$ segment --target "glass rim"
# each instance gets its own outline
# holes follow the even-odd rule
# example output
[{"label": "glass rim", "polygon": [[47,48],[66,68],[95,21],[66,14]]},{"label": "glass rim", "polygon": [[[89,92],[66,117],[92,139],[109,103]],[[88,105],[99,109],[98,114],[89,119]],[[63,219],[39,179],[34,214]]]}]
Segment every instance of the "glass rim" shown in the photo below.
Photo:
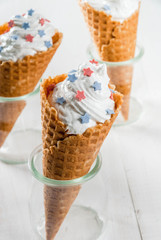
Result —
[{"label": "glass rim", "polygon": [[94,57],[94,55],[92,53],[92,49],[94,48],[94,44],[93,43],[89,44],[89,46],[87,48],[87,53],[89,57],[89,58],[94,59],[100,63],[103,63],[107,65],[108,66],[119,66],[130,65],[135,63],[141,59],[144,54],[144,50],[143,46],[139,43],[137,41],[136,46],[136,47],[139,51],[134,58],[129,59],[129,60],[117,62],[114,62],[104,61]]},{"label": "glass rim", "polygon": [[28,162],[28,166],[31,173],[33,177],[34,177],[40,182],[46,185],[56,187],[64,187],[71,186],[80,185],[88,181],[94,177],[99,171],[102,165],[102,158],[100,152],[98,155],[94,163],[94,167],[85,175],[81,177],[75,179],[69,180],[59,180],[51,179],[46,177],[36,169],[34,161],[35,161],[35,155],[38,153],[42,152],[42,144],[40,144],[33,150],[29,157]]},{"label": "glass rim", "polygon": [[42,81],[41,78],[37,85],[35,89],[31,92],[27,94],[17,97],[1,97],[0,95],[0,103],[5,102],[12,102],[26,100],[29,98],[34,96],[40,92],[40,82]]}]

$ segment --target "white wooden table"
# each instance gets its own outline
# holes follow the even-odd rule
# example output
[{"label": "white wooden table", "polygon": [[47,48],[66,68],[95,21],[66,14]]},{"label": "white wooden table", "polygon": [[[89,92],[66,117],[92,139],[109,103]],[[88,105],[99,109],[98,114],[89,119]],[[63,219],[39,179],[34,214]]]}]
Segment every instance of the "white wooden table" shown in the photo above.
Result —
[{"label": "white wooden table", "polygon": [[[144,46],[146,51],[143,61],[143,68],[149,91],[144,102],[144,113],[141,119],[134,124],[125,127],[113,128],[112,129],[102,148],[103,162],[102,174],[106,177],[109,198],[108,205],[108,225],[107,230],[103,238],[105,240],[161,240],[161,69],[161,32],[160,28],[161,18],[161,0],[147,0],[142,2],[138,39]],[[0,0],[0,23],[6,21],[10,16],[21,13],[31,8],[36,8],[55,23],[58,28],[64,33],[64,39],[61,47],[56,54],[44,76],[60,74],[76,67],[86,59],[86,47],[90,41],[89,34],[78,6],[76,0],[54,0],[42,1]],[[0,163],[0,240],[24,240],[35,239],[30,224],[28,209],[28,199],[32,183],[32,179],[28,170],[27,166],[13,166]]]}]

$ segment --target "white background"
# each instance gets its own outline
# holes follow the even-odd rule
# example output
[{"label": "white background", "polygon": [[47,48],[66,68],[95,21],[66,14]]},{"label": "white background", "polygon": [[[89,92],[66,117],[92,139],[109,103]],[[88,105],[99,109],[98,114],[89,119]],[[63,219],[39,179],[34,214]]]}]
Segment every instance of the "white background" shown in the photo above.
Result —
[{"label": "white background", "polygon": [[[147,88],[142,89],[142,95],[146,94],[143,104],[144,108],[144,113],[141,119],[136,123],[129,126],[112,129],[102,148],[103,162],[102,174],[106,175],[106,181],[109,198],[108,205],[108,226],[103,240],[161,240],[161,126],[161,37],[161,32],[160,28],[161,18],[161,0],[147,0],[142,2],[139,26],[138,38],[145,49],[145,55],[143,59],[143,69]],[[45,76],[60,74],[68,71],[76,67],[87,58],[86,53],[86,48],[90,41],[89,34],[76,0],[30,0],[26,1],[22,0],[0,0],[0,24],[8,20],[12,15],[20,14],[33,7],[53,22],[64,35],[63,42],[46,71]],[[28,199],[32,183],[32,179],[28,171],[27,166],[13,166],[0,163],[0,240],[23,240],[36,239],[33,234],[29,219],[28,206]]]}]

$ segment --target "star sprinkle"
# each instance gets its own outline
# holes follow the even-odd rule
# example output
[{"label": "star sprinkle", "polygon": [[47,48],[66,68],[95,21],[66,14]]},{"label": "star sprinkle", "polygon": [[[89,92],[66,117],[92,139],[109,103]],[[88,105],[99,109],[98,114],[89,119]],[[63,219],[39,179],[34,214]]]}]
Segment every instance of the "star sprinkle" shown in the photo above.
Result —
[{"label": "star sprinkle", "polygon": [[25,13],[21,15],[23,16],[27,15],[25,14]]},{"label": "star sprinkle", "polygon": [[13,40],[17,40],[18,39],[18,35],[13,35],[11,37]]},{"label": "star sprinkle", "polygon": [[0,52],[2,52],[3,48],[4,47],[0,46]]},{"label": "star sprinkle", "polygon": [[38,35],[41,37],[43,37],[45,34],[44,30],[38,30]]},{"label": "star sprinkle", "polygon": [[29,23],[26,23],[26,22],[22,24],[22,28],[26,29],[25,30],[29,28],[30,28]]},{"label": "star sprinkle", "polygon": [[92,86],[94,89],[94,91],[101,90],[101,83],[100,83],[96,81],[95,81],[93,85]]},{"label": "star sprinkle", "polygon": [[77,72],[77,70],[73,70],[75,69],[71,70],[68,74],[71,74]]},{"label": "star sprinkle", "polygon": [[56,103],[58,103],[62,105],[62,104],[66,102],[64,98],[62,96],[61,98],[57,98]]},{"label": "star sprinkle", "polygon": [[110,11],[110,7],[108,5],[104,5],[103,9],[106,11]]},{"label": "star sprinkle", "polygon": [[46,47],[49,48],[52,46],[51,42],[50,41],[46,41],[44,42]]},{"label": "star sprinkle", "polygon": [[92,75],[93,71],[89,68],[85,68],[83,69],[84,73],[84,76],[86,76],[90,77]]},{"label": "star sprinkle", "polygon": [[43,19],[42,17],[39,21],[39,22],[41,25],[42,27],[44,25],[45,21],[44,17]]},{"label": "star sprinkle", "polygon": [[16,15],[15,18],[20,19],[21,17],[21,15]]},{"label": "star sprinkle", "polygon": [[111,91],[110,99],[113,100],[114,100],[113,97],[113,93]]},{"label": "star sprinkle", "polygon": [[52,90],[53,91],[56,86],[56,84],[54,83],[52,84],[47,87],[47,94],[46,92],[47,98]]},{"label": "star sprinkle", "polygon": [[109,90],[113,93],[114,93],[116,92],[112,89]]},{"label": "star sprinkle", "polygon": [[34,11],[35,10],[31,9],[29,10],[28,11],[28,15],[31,16],[33,15]]},{"label": "star sprinkle", "polygon": [[81,117],[81,122],[82,124],[87,123],[89,123],[90,117],[91,116],[87,113],[86,113],[82,116]]},{"label": "star sprinkle", "polygon": [[93,59],[94,60],[90,60],[90,63],[98,65],[98,62]]},{"label": "star sprinkle", "polygon": [[8,22],[8,25],[11,29],[14,25],[14,22],[15,21],[11,20]]},{"label": "star sprinkle", "polygon": [[31,35],[29,34],[25,36],[27,42],[33,42],[33,38],[35,38]]},{"label": "star sprinkle", "polygon": [[75,97],[80,101],[81,101],[81,100],[86,98],[84,94],[84,91],[77,91],[77,93]]},{"label": "star sprinkle", "polygon": [[71,82],[75,82],[77,80],[77,76],[76,78],[75,74],[71,74],[73,75],[68,75],[68,76],[67,80]]},{"label": "star sprinkle", "polygon": [[113,110],[109,109],[108,110],[107,108],[106,113],[110,115],[115,113]]}]

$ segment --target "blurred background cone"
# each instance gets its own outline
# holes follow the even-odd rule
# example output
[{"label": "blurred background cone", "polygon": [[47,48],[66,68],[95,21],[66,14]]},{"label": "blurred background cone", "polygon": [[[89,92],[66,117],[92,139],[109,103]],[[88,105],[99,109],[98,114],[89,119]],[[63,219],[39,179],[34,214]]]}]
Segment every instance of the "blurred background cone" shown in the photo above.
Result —
[{"label": "blurred background cone", "polygon": [[110,66],[112,67],[107,67],[108,77],[109,75],[110,80],[116,87],[118,92],[122,93],[124,95],[123,99],[123,103],[121,109],[122,114],[126,122],[127,119],[128,121],[130,102],[130,97],[132,81],[133,73],[133,66]]},{"label": "blurred background cone", "polygon": [[[115,114],[111,115],[111,119],[104,122],[104,124],[99,124],[92,128],[88,128],[83,134],[77,135],[68,135],[66,131],[66,127],[58,118],[56,109],[49,104],[48,97],[48,91],[53,85],[66,79],[67,75],[63,74],[54,78],[55,79],[49,78],[43,81],[40,90],[41,101],[42,119],[42,129],[43,151],[43,172],[46,177],[58,180],[70,180],[81,177],[87,174],[96,158],[103,142],[109,132],[111,127],[121,108],[122,100],[122,95],[116,91],[113,95],[115,103]],[[44,203],[45,211],[46,233],[46,240],[53,240],[60,227],[72,204],[79,192],[81,186],[74,186],[66,188],[45,186],[44,189]],[[113,86],[109,87],[113,89]]]},{"label": "blurred background cone", "polygon": [[[22,59],[16,62],[10,61],[6,61],[4,62],[0,61],[0,97],[17,97],[25,95],[33,91],[47,67],[52,58],[60,44],[62,40],[62,33],[56,32],[52,39],[53,41],[53,46],[48,49],[48,50],[43,52],[39,52],[33,56],[27,56]],[[25,101],[16,101],[14,102],[0,102],[0,147],[2,146],[6,138],[12,129],[16,121],[26,104]],[[5,25],[0,26],[0,35],[8,31],[8,24],[3,24]]]},{"label": "blurred background cone", "polygon": [[13,102],[0,102],[0,147],[2,146],[5,140],[12,129],[17,119],[21,113],[26,104],[25,101],[17,101]]},{"label": "blurred background cone", "polygon": [[[100,56],[101,60],[111,62],[119,62],[128,60],[133,58],[135,54],[136,41],[137,35],[138,20],[139,12],[140,4],[138,10],[133,13],[134,14],[122,22],[112,20],[112,16],[108,15],[104,11],[99,11],[93,8],[87,3],[86,3],[81,0],[79,0],[80,5],[86,22],[89,28],[91,36]],[[122,114],[125,120],[128,120],[130,95],[132,80],[133,73],[133,69],[132,65],[123,66],[109,67],[108,66],[107,71],[110,78],[110,82],[116,86],[116,90],[121,92],[124,96],[122,108]]]}]

